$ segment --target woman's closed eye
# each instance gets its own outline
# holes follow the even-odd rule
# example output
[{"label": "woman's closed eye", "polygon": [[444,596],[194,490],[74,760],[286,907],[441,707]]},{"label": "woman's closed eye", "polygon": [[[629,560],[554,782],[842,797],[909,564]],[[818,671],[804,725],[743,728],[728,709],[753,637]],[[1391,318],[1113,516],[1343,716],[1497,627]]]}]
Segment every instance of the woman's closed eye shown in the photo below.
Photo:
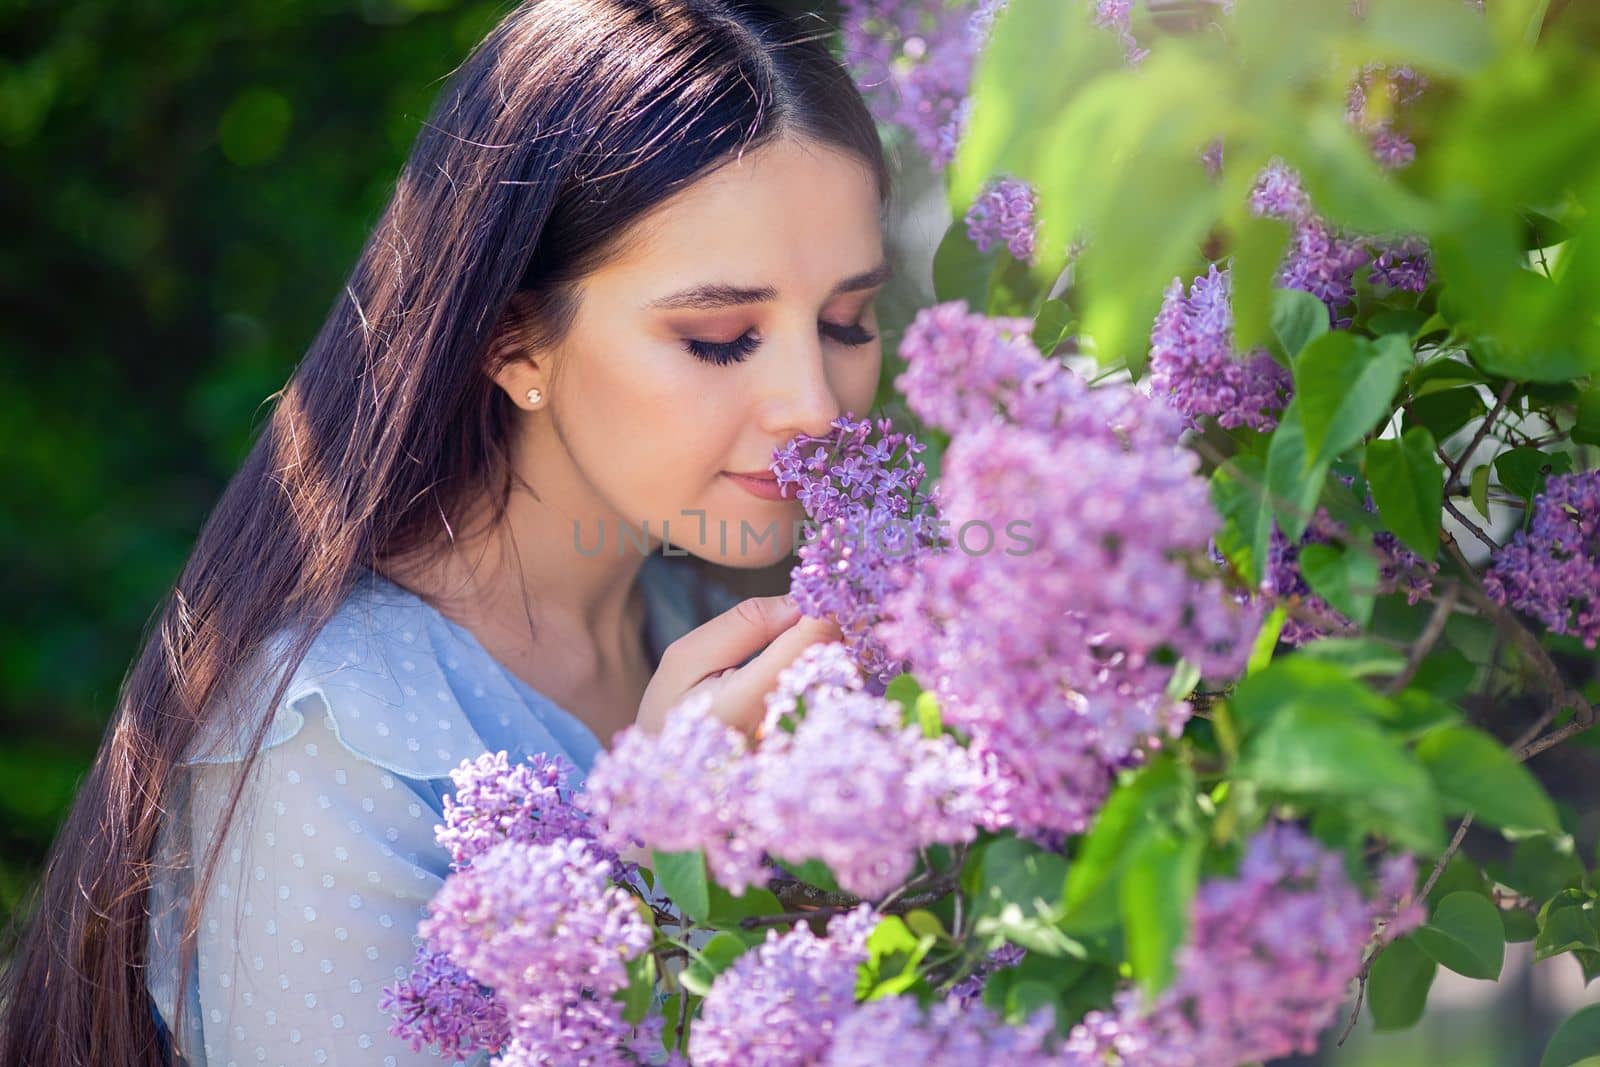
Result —
[{"label": "woman's closed eye", "polygon": [[[687,350],[699,360],[718,365],[742,362],[760,343],[748,330],[744,335],[731,342],[709,342],[691,339],[684,341]],[[848,325],[823,322],[819,326],[824,335],[841,344],[852,347],[862,346],[875,339],[875,334],[869,333],[858,323]]]}]

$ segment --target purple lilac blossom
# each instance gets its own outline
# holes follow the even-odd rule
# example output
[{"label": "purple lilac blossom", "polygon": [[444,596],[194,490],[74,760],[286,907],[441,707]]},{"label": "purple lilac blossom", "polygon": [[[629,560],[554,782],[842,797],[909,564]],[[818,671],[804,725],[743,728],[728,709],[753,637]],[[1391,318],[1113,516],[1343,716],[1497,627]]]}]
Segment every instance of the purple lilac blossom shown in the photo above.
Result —
[{"label": "purple lilac blossom", "polygon": [[1059,1065],[1063,1067],[1093,1067],[1087,1059],[1070,1061],[1048,1050],[1055,1036],[1053,1009],[1041,1006],[1023,1025],[1011,1026],[983,1005],[962,1006],[948,1001],[936,1001],[925,1014],[914,997],[892,996],[865,1003],[837,1024],[833,1043],[821,1067],[877,1067],[893,1063],[915,1064],[919,1067],[970,1067],[981,1064]]},{"label": "purple lilac blossom", "polygon": [[976,759],[947,735],[927,739],[917,725],[903,725],[901,705],[866,691],[864,680],[841,642],[811,645],[779,675],[755,749],[748,751],[742,736],[714,719],[695,696],[670,712],[659,738],[631,728],[595,763],[584,802],[604,821],[608,838],[637,841],[662,851],[702,850],[714,879],[736,894],[770,879],[763,855],[799,862],[815,858],[828,864],[843,890],[865,897],[882,896],[911,875],[918,851],[931,844],[969,842],[976,834],[981,773]]},{"label": "purple lilac blossom", "polygon": [[690,1060],[698,1067],[807,1067],[820,1061],[833,1042],[835,1027],[854,1010],[858,966],[867,959],[865,940],[880,918],[869,905],[830,918],[825,937],[818,937],[805,922],[782,934],[770,928],[763,943],[745,952],[714,980],[689,1035]]},{"label": "purple lilac blossom", "polygon": [[1196,429],[1200,416],[1213,416],[1223,428],[1247,427],[1264,433],[1273,430],[1293,391],[1292,375],[1263,348],[1241,355],[1234,347],[1231,307],[1229,302],[1230,272],[1211,266],[1207,274],[1196,278],[1187,297],[1180,279],[1175,279],[1167,291],[1152,332],[1149,362],[1151,391],[1181,412]]},{"label": "purple lilac blossom", "polygon": [[963,1008],[972,1006],[981,998],[983,990],[990,976],[997,971],[1016,966],[1026,955],[1026,949],[1008,942],[988,954],[985,960],[977,966],[973,974],[952,985],[945,995],[946,999]]},{"label": "purple lilac blossom", "polygon": [[1517,531],[1510,542],[1493,553],[1484,579],[1485,589],[1493,599],[1539,619],[1550,631],[1579,638],[1587,649],[1594,649],[1600,638],[1600,471],[1549,475],[1544,490],[1534,498],[1532,520],[1528,527]]},{"label": "purple lilac blossom", "polygon": [[[768,851],[794,861],[819,860],[827,864],[842,889],[863,898],[879,898],[904,882],[914,871],[919,850],[929,845],[968,842],[975,838],[982,773],[977,760],[948,735],[927,738],[918,724],[903,725],[901,704],[865,692],[859,673],[845,673],[847,654],[841,643],[811,645],[780,677],[755,755],[755,786],[745,804],[758,839]],[[801,705],[804,713],[785,729],[786,707]]]},{"label": "purple lilac blossom", "polygon": [[445,955],[426,944],[419,946],[410,975],[382,989],[378,1009],[394,1017],[388,1032],[410,1041],[413,1051],[419,1051],[426,1045],[437,1044],[441,1054],[460,1062],[479,1050],[498,1052],[510,1039],[509,1021],[504,1006],[488,991]]},{"label": "purple lilac blossom", "polygon": [[[987,825],[1039,832],[1079,832],[1098,808],[1116,770],[1142,760],[1144,748],[1179,734],[1191,705],[1165,696],[1175,652],[1215,679],[1238,673],[1259,622],[1259,610],[1225,597],[1203,552],[1219,523],[1193,453],[1178,444],[1183,422],[1177,413],[1128,386],[1093,388],[1063,365],[1040,356],[1017,320],[984,321],[958,301],[918,312],[900,349],[910,367],[896,382],[915,414],[952,432],[941,487],[941,517],[955,529],[958,548],[921,555],[908,587],[889,597],[879,635],[937,695],[946,722],[966,732],[985,766]],[[1208,573],[1198,581],[1188,573],[1191,561]],[[1017,542],[1001,546],[999,529]]]},{"label": "purple lilac blossom", "polygon": [[583,812],[573,806],[568,781],[575,767],[562,756],[537,753],[513,768],[504,750],[464,761],[449,773],[456,789],[443,800],[444,825],[435,827],[437,841],[450,852],[452,871],[469,867],[473,859],[501,841],[512,840],[528,844],[546,844],[565,838],[593,838],[594,832]]},{"label": "purple lilac blossom", "polygon": [[[1352,82],[1347,93],[1346,120],[1366,136],[1374,158],[1385,168],[1398,169],[1415,161],[1414,143],[1396,128],[1395,120],[1421,96],[1427,84],[1426,78],[1412,68],[1405,66],[1390,67],[1375,63],[1363,67]],[[1369,108],[1370,98],[1375,89],[1384,96],[1384,106],[1377,109]]]},{"label": "purple lilac blossom", "polygon": [[[1299,568],[1299,554],[1307,544],[1329,544],[1349,538],[1347,526],[1332,518],[1325,507],[1318,508],[1298,542],[1292,544],[1275,522],[1271,532],[1267,569],[1261,584],[1261,593],[1272,602],[1296,598],[1309,612],[1317,616],[1317,621],[1294,617],[1286,619],[1279,639],[1295,647],[1328,635],[1348,636],[1359,632],[1359,627],[1311,590]],[[1379,570],[1375,592],[1383,596],[1404,590],[1408,604],[1414,605],[1431,590],[1431,580],[1438,570],[1437,562],[1428,561],[1403,545],[1391,531],[1376,531],[1371,546],[1378,556]],[[1362,501],[1363,510],[1372,514],[1377,508],[1369,487]],[[1354,475],[1333,475],[1348,487],[1353,487]]]},{"label": "purple lilac blossom", "polygon": [[953,158],[966,127],[973,67],[994,21],[1007,0],[979,0],[975,8],[946,4],[941,0],[841,0],[841,37],[843,59],[877,120],[905,128],[936,170],[944,169]]},{"label": "purple lilac blossom", "polygon": [[704,852],[711,877],[731,892],[741,894],[748,885],[765,886],[771,873],[756,842],[745,805],[753,787],[754,765],[746,757],[749,748],[744,736],[710,711],[711,694],[703,691],[689,696],[669,713],[659,734],[653,735],[635,726],[621,731],[610,749],[600,752],[577,802],[601,823],[600,839],[616,849],[641,844],[666,852],[696,850]]},{"label": "purple lilac blossom", "polygon": [[1036,197],[1032,188],[1025,181],[1001,176],[990,181],[967,212],[964,220],[968,237],[974,242],[979,252],[986,253],[997,244],[1004,244],[1014,259],[1032,265],[1035,255],[1035,223]]},{"label": "purple lilac blossom", "polygon": [[934,498],[918,492],[927,470],[915,457],[927,447],[909,434],[892,433],[890,420],[853,419],[847,414],[835,420],[827,437],[800,434],[774,453],[773,469],[781,487],[790,486],[817,532],[797,549],[799,561],[791,571],[791,593],[804,616],[833,620],[863,670],[873,692],[881,694],[894,676],[903,672],[905,663],[889,654],[872,634],[884,598],[904,584],[916,554],[941,545]]},{"label": "purple lilac blossom", "polygon": [[1297,173],[1280,160],[1274,160],[1258,175],[1250,195],[1250,209],[1258,216],[1283,219],[1294,227],[1290,247],[1277,273],[1278,284],[1312,293],[1328,306],[1331,325],[1337,328],[1348,324],[1350,319],[1342,313],[1355,296],[1354,275],[1372,259],[1363,241],[1338,231],[1313,211]]},{"label": "purple lilac blossom", "polygon": [[1418,236],[1408,235],[1400,238],[1374,241],[1373,248],[1376,254],[1369,275],[1371,281],[1397,291],[1424,292],[1432,281],[1432,263],[1430,250],[1425,240]]},{"label": "purple lilac blossom", "polygon": [[568,839],[535,846],[508,840],[475,857],[471,867],[447,877],[418,930],[475,980],[495,990],[511,1021],[512,1044],[505,1056],[507,1062],[554,1062],[605,1065],[635,1062],[624,1050],[631,1028],[622,1017],[623,1004],[613,996],[628,985],[627,960],[649,949],[653,929],[642,919],[633,894],[607,883],[610,864],[587,840]]},{"label": "purple lilac blossom", "polygon": [[1118,993],[1110,1010],[1090,1012],[1068,1037],[1067,1050],[1094,1063],[1132,1067],[1191,1067],[1197,1064],[1231,1065],[1315,1052],[1318,1035],[1337,1017],[1348,987],[1359,970],[1375,926],[1389,918],[1390,893],[1415,870],[1400,863],[1385,868],[1384,885],[1372,900],[1365,899],[1346,874],[1340,854],[1322,847],[1293,824],[1271,824],[1251,840],[1236,876],[1210,879],[1201,886],[1191,906],[1187,939],[1175,957],[1176,978],[1147,1011],[1141,991],[1133,986]]}]

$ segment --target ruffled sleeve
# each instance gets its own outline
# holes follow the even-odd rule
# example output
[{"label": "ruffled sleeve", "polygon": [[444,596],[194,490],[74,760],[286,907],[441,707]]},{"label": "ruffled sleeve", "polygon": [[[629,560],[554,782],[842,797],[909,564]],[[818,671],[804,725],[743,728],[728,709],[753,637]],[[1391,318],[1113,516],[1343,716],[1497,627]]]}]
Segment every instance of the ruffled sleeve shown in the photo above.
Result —
[{"label": "ruffled sleeve", "polygon": [[392,1019],[378,1009],[382,988],[408,973],[420,940],[415,928],[450,867],[448,853],[434,840],[451,769],[489,749],[475,723],[505,723],[523,739],[517,748],[566,752],[542,726],[544,711],[484,664],[462,659],[472,653],[415,597],[384,596],[378,586],[363,586],[318,634],[280,701],[227,833],[215,879],[204,896],[196,946],[196,967],[186,988],[177,989],[178,938],[183,911],[195,890],[193,865],[206,858],[249,744],[249,724],[278,678],[262,666],[277,662],[288,640],[281,634],[223,696],[173,786],[151,893],[150,992],[163,1022],[174,1021],[179,997],[188,1005],[178,1047],[190,1064],[413,1064],[441,1062],[435,1049],[416,1050],[387,1032]]},{"label": "ruffled sleeve", "polygon": [[[434,840],[453,768],[485,752],[506,749],[514,762],[536,752],[561,753],[576,765],[575,790],[600,747],[591,730],[495,662],[469,634],[416,596],[370,573],[312,641],[273,714],[202,905],[194,971],[182,990],[176,984],[180,923],[195,889],[192,866],[206,857],[250,746],[252,728],[281,671],[290,635],[279,633],[225,691],[176,775],[166,809],[151,890],[148,987],[162,1022],[174,1021],[179,999],[186,1003],[184,1027],[173,1039],[189,1064],[413,1064],[441,1062],[436,1049],[417,1051],[387,1031],[392,1020],[377,1007],[382,988],[408,973],[420,940],[416,927],[450,867],[448,853]],[[653,556],[640,571],[647,600],[646,631],[655,651],[739,600],[723,586]]]}]

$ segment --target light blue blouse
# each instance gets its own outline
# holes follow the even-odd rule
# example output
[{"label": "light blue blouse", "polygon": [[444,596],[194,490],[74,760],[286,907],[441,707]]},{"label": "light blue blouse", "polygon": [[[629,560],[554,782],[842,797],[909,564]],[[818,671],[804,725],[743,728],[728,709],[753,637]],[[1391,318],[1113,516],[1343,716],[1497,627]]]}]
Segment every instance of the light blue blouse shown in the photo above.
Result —
[{"label": "light blue blouse", "polygon": [[[456,766],[487,751],[506,750],[514,763],[538,752],[562,754],[578,768],[572,784],[578,790],[602,745],[588,726],[505,668],[464,628],[409,591],[366,569],[297,666],[242,799],[201,914],[195,966],[185,989],[184,1062],[191,1065],[438,1064],[442,1058],[431,1046],[419,1052],[387,1032],[391,1019],[377,1008],[381,989],[408,972],[420,940],[415,927],[449,869],[448,853],[433,839]],[[167,804],[150,895],[147,986],[161,1022],[175,1019],[180,925],[193,885],[191,858],[203,860],[242,759],[262,691],[278,674],[241,670],[176,778]],[[739,600],[677,558],[651,554],[638,572],[647,607],[644,636],[654,666],[670,642]],[[278,652],[288,640],[281,631],[265,655]]]}]

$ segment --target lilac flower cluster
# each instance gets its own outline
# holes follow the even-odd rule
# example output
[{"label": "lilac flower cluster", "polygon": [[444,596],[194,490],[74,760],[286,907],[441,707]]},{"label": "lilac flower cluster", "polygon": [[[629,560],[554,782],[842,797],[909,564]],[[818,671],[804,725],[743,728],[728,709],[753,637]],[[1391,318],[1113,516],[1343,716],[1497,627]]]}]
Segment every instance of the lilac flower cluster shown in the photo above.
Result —
[{"label": "lilac flower cluster", "polygon": [[980,252],[986,253],[997,244],[1004,244],[1015,260],[1032,265],[1035,258],[1035,225],[1036,193],[1026,182],[1011,177],[1001,177],[991,180],[968,210],[964,220],[968,236]]},{"label": "lilac flower cluster", "polygon": [[841,0],[841,35],[844,61],[877,119],[906,129],[937,171],[949,165],[963,136],[970,108],[969,93],[974,64],[997,15],[1008,0],[977,0],[975,7],[948,4],[942,0]]},{"label": "lilac flower cluster", "polygon": [[1223,428],[1245,427],[1267,433],[1274,429],[1293,392],[1292,374],[1261,347],[1241,356],[1234,347],[1229,272],[1212,265],[1206,275],[1196,278],[1187,296],[1181,281],[1175,278],[1167,292],[1152,331],[1149,363],[1151,392],[1174,406],[1196,428],[1199,416],[1213,416]]},{"label": "lilac flower cluster", "polygon": [[[445,824],[435,827],[436,839],[450,852],[452,873],[470,868],[475,859],[504,841],[545,845],[569,838],[593,839],[593,830],[582,813],[572,806],[567,781],[575,768],[560,755],[536,754],[513,769],[504,750],[465,761],[449,773],[456,790],[444,799]],[[411,1041],[415,1050],[436,1040],[444,1052],[461,1060],[478,1049],[499,1049],[510,1037],[506,1010],[491,990],[483,987],[436,946],[426,941],[419,948],[410,974],[382,991],[382,1009],[396,1017],[390,1032]],[[633,869],[598,844],[619,879]]]},{"label": "lilac flower cluster", "polygon": [[936,520],[936,502],[917,490],[926,477],[926,467],[914,458],[927,447],[909,434],[893,433],[891,420],[854,419],[847,414],[835,420],[828,436],[798,435],[774,454],[773,466],[780,487],[791,486],[816,531],[798,550],[799,561],[791,571],[791,592],[802,614],[835,622],[875,693],[882,693],[889,680],[904,670],[904,663],[892,657],[872,634],[884,599],[906,581],[913,556],[942,543]]},{"label": "lilac flower cluster", "polygon": [[1342,313],[1355,296],[1355,276],[1361,268],[1371,263],[1370,280],[1394,289],[1421,293],[1432,281],[1431,255],[1424,239],[1414,235],[1361,237],[1340,232],[1315,212],[1296,172],[1280,160],[1274,160],[1257,176],[1250,195],[1250,209],[1258,216],[1283,219],[1294,227],[1293,239],[1278,274],[1278,284],[1312,293],[1327,304],[1333,326],[1347,325],[1349,320]]},{"label": "lilac flower cluster", "polygon": [[710,693],[699,692],[687,698],[670,712],[659,734],[653,735],[633,726],[619,732],[610,749],[600,752],[577,802],[601,823],[601,839],[618,848],[639,844],[665,852],[697,850],[703,852],[712,878],[737,895],[750,885],[765,885],[772,873],[748,827],[746,804],[755,789],[754,767],[744,735],[712,714]]},{"label": "lilac flower cluster", "polygon": [[[895,382],[917,415],[952,432],[940,486],[942,518],[959,530],[971,524],[1025,523],[1028,549],[975,555],[951,549],[922,555],[907,587],[888,598],[878,635],[937,693],[946,722],[964,731],[986,767],[986,824],[1042,832],[1079,832],[1102,803],[1114,771],[1141,760],[1145,746],[1179,734],[1191,706],[1165,696],[1176,652],[1212,678],[1226,678],[1241,670],[1260,614],[1229,599],[1203,553],[1219,523],[1193,453],[1178,444],[1182,418],[1129,386],[1093,388],[1063,365],[1042,357],[1025,334],[1025,320],[987,320],[958,301],[918,312],[901,345],[909,369]],[[1190,563],[1211,573],[1192,578]]]},{"label": "lilac flower cluster", "polygon": [[409,976],[381,990],[379,1010],[394,1017],[390,1032],[411,1042],[413,1051],[419,1051],[426,1045],[437,1043],[441,1054],[459,1062],[482,1049],[497,1052],[510,1041],[510,1024],[504,1007],[493,995],[443,953],[425,943],[419,947]]},{"label": "lilac flower cluster", "polygon": [[504,750],[466,761],[449,773],[456,789],[443,802],[444,825],[436,828],[436,839],[450,852],[452,870],[467,869],[475,858],[502,841],[510,840],[530,844],[547,844],[566,838],[593,838],[594,832],[583,812],[574,807],[568,781],[576,768],[560,754],[537,753],[513,768]]},{"label": "lilac flower cluster", "polygon": [[832,642],[811,646],[780,674],[755,748],[709,712],[709,698],[697,693],[672,710],[659,736],[626,729],[611,750],[600,755],[581,801],[605,823],[607,839],[617,844],[636,842],[664,851],[703,850],[712,877],[735,894],[769,881],[768,854],[796,862],[817,859],[827,863],[842,888],[863,897],[877,898],[901,884],[913,871],[918,850],[932,844],[966,842],[974,837],[981,775],[975,760],[949,736],[926,738],[917,725],[903,725],[900,704],[870,693],[843,644]]},{"label": "lilac flower cluster", "polygon": [[1258,216],[1283,219],[1293,226],[1291,245],[1278,271],[1278,284],[1312,293],[1328,306],[1331,324],[1338,328],[1350,321],[1340,313],[1355,297],[1354,275],[1372,259],[1363,241],[1339,231],[1314,212],[1297,174],[1282,161],[1274,160],[1258,176],[1250,194],[1250,209]]},{"label": "lilac flower cluster", "polygon": [[984,961],[977,966],[972,974],[951,986],[944,998],[963,1008],[973,1005],[980,997],[988,979],[994,972],[1016,966],[1026,955],[1026,949],[1008,942],[991,952]]},{"label": "lilac flower cluster", "polygon": [[1408,857],[1385,866],[1379,892],[1369,902],[1349,880],[1339,853],[1321,847],[1293,824],[1272,824],[1251,840],[1236,877],[1211,879],[1202,885],[1192,904],[1188,937],[1176,956],[1177,977],[1147,1011],[1138,988],[1123,989],[1110,1010],[1091,1012],[1069,1035],[1066,1050],[1092,1063],[1167,1067],[1255,1062],[1315,1051],[1318,1034],[1332,1022],[1360,965],[1376,924],[1387,922],[1384,937],[1394,937],[1420,920],[1420,910],[1408,905],[1399,917],[1389,911],[1397,898],[1408,899],[1416,868]]},{"label": "lilac flower cluster", "polygon": [[1423,292],[1432,282],[1432,262],[1431,251],[1421,237],[1408,235],[1397,238],[1375,240],[1371,246],[1375,254],[1369,274],[1369,281],[1399,291]]},{"label": "lilac flower cluster", "polygon": [[[1363,66],[1347,91],[1346,121],[1366,135],[1374,157],[1387,169],[1397,169],[1408,165],[1415,160],[1415,144],[1396,127],[1396,118],[1420,97],[1427,84],[1426,78],[1412,68],[1405,66],[1390,67],[1376,63]],[[1368,101],[1375,90],[1382,95],[1384,107],[1371,108]]]},{"label": "lilac flower cluster", "polygon": [[1578,637],[1589,650],[1600,641],[1600,471],[1549,475],[1544,489],[1534,500],[1531,524],[1513,535],[1512,541],[1493,553],[1484,581],[1485,589],[1495,600],[1536,617],[1553,632]]},{"label": "lilac flower cluster", "polygon": [[[903,725],[901,705],[866,693],[841,643],[813,645],[780,674],[763,729],[764,739],[756,755],[758,789],[749,811],[756,835],[770,852],[791,859],[817,859],[826,863],[843,889],[866,898],[880,898],[912,875],[918,850],[935,843],[951,844],[973,840],[981,814],[977,805],[982,778],[977,762],[948,735],[929,739],[917,724]],[[793,704],[804,708],[800,715],[784,710]]]},{"label": "lilac flower cluster", "polygon": [[913,997],[896,996],[866,1002],[839,1023],[823,1067],[877,1067],[890,1063],[913,1063],[923,1067],[969,1067],[976,1064],[1029,1064],[1038,1067],[1055,1064],[1065,1067],[1092,1067],[1087,1061],[1073,1062],[1053,1054],[1048,1047],[1054,1040],[1054,1016],[1050,1007],[1041,1007],[1021,1026],[1009,1026],[997,1015],[981,1005],[963,1006],[947,1001],[935,1002],[925,1014]]},{"label": "lilac flower cluster", "polygon": [[[1279,639],[1295,647],[1326,635],[1353,635],[1360,628],[1312,591],[1299,567],[1299,555],[1306,545],[1345,542],[1351,535],[1344,524],[1332,518],[1325,507],[1318,507],[1302,536],[1293,545],[1275,522],[1271,533],[1267,564],[1259,591],[1273,602],[1291,601],[1299,603],[1317,619],[1294,617],[1286,619]],[[1377,531],[1373,537],[1373,550],[1377,553],[1379,568],[1375,592],[1381,596],[1404,590],[1409,604],[1415,604],[1431,590],[1431,580],[1439,566],[1405,547],[1391,531]],[[1377,509],[1369,488],[1361,504],[1369,514]],[[1333,475],[1348,486],[1353,486],[1353,475]],[[1352,551],[1363,550],[1358,544]]]},{"label": "lilac flower cluster", "polygon": [[469,868],[451,874],[436,895],[418,930],[476,981],[493,989],[508,1013],[512,1040],[503,1062],[557,1062],[605,1065],[637,1062],[625,1049],[632,1028],[622,1018],[623,1003],[614,996],[628,984],[626,961],[648,949],[653,935],[630,892],[608,884],[610,864],[586,839],[565,839],[539,845],[506,840],[477,855]]},{"label": "lilac flower cluster", "polygon": [[690,1034],[689,1057],[696,1067],[807,1067],[820,1062],[833,1042],[836,1026],[854,1010],[857,969],[867,959],[866,938],[880,918],[869,905],[830,918],[825,937],[819,938],[805,922],[782,934],[769,928],[764,943],[744,953],[712,983]]}]

